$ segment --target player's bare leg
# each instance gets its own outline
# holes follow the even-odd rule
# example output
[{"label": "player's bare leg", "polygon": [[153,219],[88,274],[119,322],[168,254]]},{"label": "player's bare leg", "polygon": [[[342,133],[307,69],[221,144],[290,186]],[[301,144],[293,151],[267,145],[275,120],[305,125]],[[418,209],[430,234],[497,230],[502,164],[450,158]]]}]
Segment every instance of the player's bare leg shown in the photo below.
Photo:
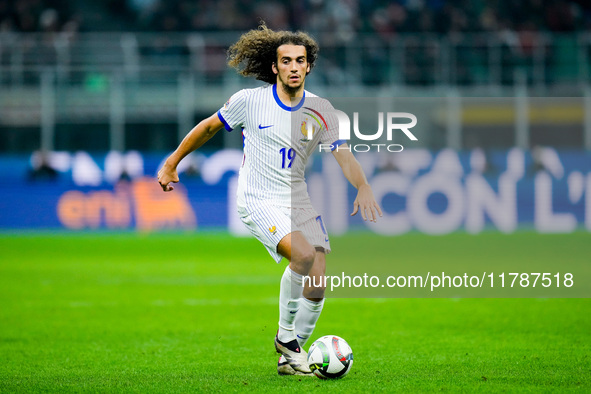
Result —
[{"label": "player's bare leg", "polygon": [[277,251],[290,262],[289,267],[295,272],[301,275],[307,275],[314,264],[316,253],[315,248],[311,245],[300,231],[294,231],[283,238],[279,243],[277,247]]},{"label": "player's bare leg", "polygon": [[[279,304],[280,315],[279,328],[275,342],[276,351],[281,354],[295,373],[311,374],[311,372],[307,364],[307,355],[297,340],[295,330],[295,322],[299,309],[304,288],[303,277],[308,275],[314,264],[316,256],[316,252],[306,239],[301,232],[292,232],[281,240],[277,248],[278,252],[290,262],[283,275],[281,281]],[[278,373],[282,374],[286,372],[282,367],[281,358],[278,367]]]},{"label": "player's bare leg", "polygon": [[310,281],[306,281],[303,292],[303,296],[308,300],[318,302],[324,299],[325,291],[325,284],[324,280],[326,271],[326,256],[323,248],[317,246],[316,249],[314,263],[308,274]]}]

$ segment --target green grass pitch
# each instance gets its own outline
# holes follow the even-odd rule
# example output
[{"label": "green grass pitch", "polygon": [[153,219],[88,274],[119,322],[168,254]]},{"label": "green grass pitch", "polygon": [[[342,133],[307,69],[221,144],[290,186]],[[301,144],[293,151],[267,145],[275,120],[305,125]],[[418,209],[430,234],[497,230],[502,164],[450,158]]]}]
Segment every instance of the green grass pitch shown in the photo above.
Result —
[{"label": "green grass pitch", "polygon": [[[313,338],[328,334],[342,335],[353,348],[355,361],[350,374],[341,380],[322,381],[314,377],[278,377],[275,370],[277,358],[272,343],[276,331],[278,284],[285,264],[275,265],[260,244],[252,239],[238,239],[222,234],[24,234],[2,234],[0,242],[0,392],[184,392],[207,391],[323,392],[530,391],[591,391],[591,299],[328,299]],[[564,257],[591,262],[590,235],[584,232],[567,235],[543,235],[526,232],[508,236],[488,232],[479,235],[457,234],[433,238],[416,233],[390,239],[398,245],[395,263],[409,264],[418,254],[435,253],[443,246],[461,260],[463,245],[469,241],[483,261],[491,265],[512,255],[525,256],[533,250],[540,262],[559,265]],[[333,253],[327,257],[330,265],[355,254],[353,247],[367,235],[332,237]]]}]

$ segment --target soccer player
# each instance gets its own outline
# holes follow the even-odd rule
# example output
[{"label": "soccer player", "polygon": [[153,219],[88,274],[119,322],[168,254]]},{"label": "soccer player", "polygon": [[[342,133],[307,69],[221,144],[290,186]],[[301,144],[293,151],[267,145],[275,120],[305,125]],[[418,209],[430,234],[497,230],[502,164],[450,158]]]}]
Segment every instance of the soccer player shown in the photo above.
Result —
[{"label": "soccer player", "polygon": [[358,190],[351,215],[360,212],[364,220],[375,221],[382,213],[360,165],[348,148],[345,141],[338,141],[338,122],[327,122],[321,111],[332,108],[326,102],[304,89],[305,80],[317,57],[318,45],[311,37],[301,32],[272,31],[263,24],[258,28],[245,33],[229,50],[229,65],[238,69],[242,76],[251,76],[268,84],[262,87],[242,90],[234,94],[219,111],[196,125],[167,159],[158,173],[158,180],[164,191],[173,191],[172,183],[178,182],[177,165],[186,155],[200,147],[220,129],[243,131],[244,155],[239,174],[237,197],[239,215],[252,234],[262,243],[278,264],[285,257],[289,262],[281,279],[279,301],[279,327],[275,340],[276,351],[281,354],[277,368],[279,375],[302,375],[311,374],[303,347],[313,331],[324,304],[324,287],[313,287],[304,277],[323,277],[325,273],[325,255],[330,252],[330,245],[321,216],[312,208],[304,177],[304,172],[307,160],[319,143],[331,145],[333,154],[349,182]]}]

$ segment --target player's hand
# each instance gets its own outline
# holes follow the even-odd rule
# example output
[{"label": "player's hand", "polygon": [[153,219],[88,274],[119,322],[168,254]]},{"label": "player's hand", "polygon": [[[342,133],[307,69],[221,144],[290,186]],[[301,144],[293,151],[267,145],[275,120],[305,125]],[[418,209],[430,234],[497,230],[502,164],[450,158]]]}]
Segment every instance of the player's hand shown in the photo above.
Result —
[{"label": "player's hand", "polygon": [[174,187],[170,184],[179,182],[178,174],[176,168],[169,167],[165,164],[158,172],[158,181],[164,192],[168,192],[174,190]]},{"label": "player's hand", "polygon": [[358,191],[357,196],[353,204],[354,205],[354,209],[350,216],[355,216],[359,210],[364,221],[368,221],[368,217],[371,222],[377,222],[378,213],[380,217],[383,216],[381,209],[379,205],[376,201],[370,186],[366,184],[359,187]]}]

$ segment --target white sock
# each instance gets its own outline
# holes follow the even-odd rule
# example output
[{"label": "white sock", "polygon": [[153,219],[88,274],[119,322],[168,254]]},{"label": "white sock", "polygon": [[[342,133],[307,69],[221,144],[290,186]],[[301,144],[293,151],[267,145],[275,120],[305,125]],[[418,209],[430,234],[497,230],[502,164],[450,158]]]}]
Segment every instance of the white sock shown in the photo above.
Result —
[{"label": "white sock", "polygon": [[295,329],[295,322],[300,306],[300,301],[303,291],[303,277],[292,270],[287,266],[282,277],[280,286],[279,307],[279,322],[278,339],[282,342],[286,343],[296,338]]},{"label": "white sock", "polygon": [[314,331],[316,323],[322,311],[324,303],[324,299],[318,302],[312,301],[306,298],[302,298],[300,302],[300,310],[297,314],[297,317],[295,321],[295,332],[299,343],[302,349]]}]

